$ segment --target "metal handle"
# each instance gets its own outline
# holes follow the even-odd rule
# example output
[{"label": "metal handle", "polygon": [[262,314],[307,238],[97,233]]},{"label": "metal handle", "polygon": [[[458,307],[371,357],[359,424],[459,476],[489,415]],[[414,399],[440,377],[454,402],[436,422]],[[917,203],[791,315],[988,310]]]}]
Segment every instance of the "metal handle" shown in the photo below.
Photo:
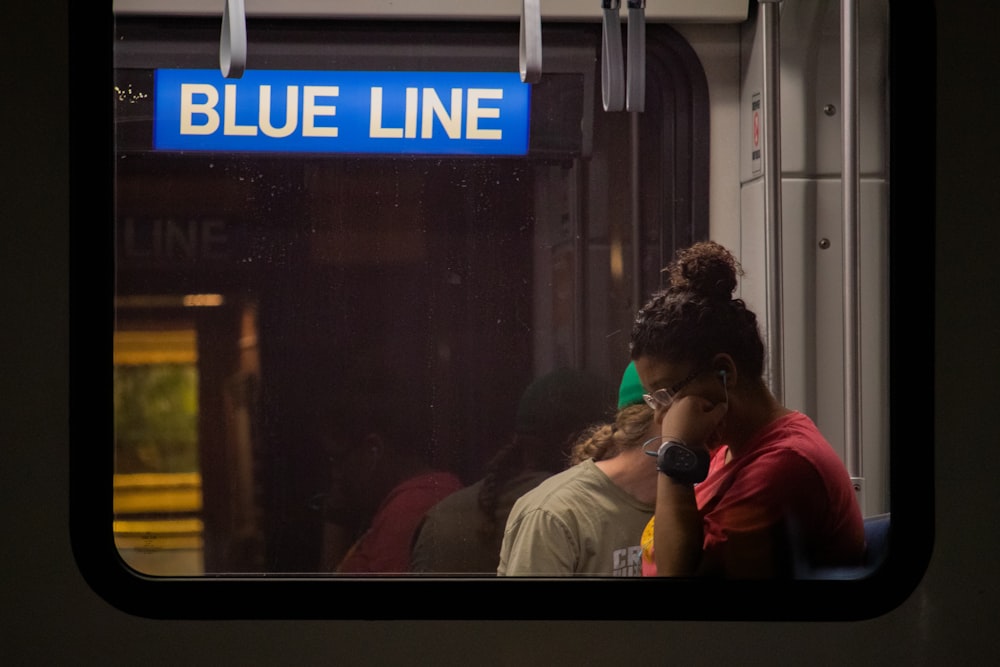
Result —
[{"label": "metal handle", "polygon": [[247,51],[246,17],[244,0],[226,0],[223,12],[220,46],[220,68],[222,75],[226,78],[240,78],[245,71]]},{"label": "metal handle", "polygon": [[644,111],[645,96],[646,40],[645,0],[628,0],[628,33],[627,38],[628,60],[628,69],[626,99],[626,107],[628,111],[637,112]]},{"label": "metal handle", "polygon": [[522,82],[531,83],[536,83],[540,80],[542,71],[542,48],[540,0],[522,0],[522,7],[520,25],[519,65]]},{"label": "metal handle", "polygon": [[624,108],[625,100],[625,88],[624,59],[621,38],[621,28],[619,18],[620,0],[602,0],[603,19],[602,24],[602,98],[605,111],[620,111]]}]

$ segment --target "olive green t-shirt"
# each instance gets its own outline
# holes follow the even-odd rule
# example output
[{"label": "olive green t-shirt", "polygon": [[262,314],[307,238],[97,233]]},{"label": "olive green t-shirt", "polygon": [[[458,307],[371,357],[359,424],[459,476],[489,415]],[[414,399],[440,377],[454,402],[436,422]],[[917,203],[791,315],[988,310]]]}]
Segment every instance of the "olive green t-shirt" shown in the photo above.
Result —
[{"label": "olive green t-shirt", "polygon": [[612,482],[592,461],[588,460],[549,478],[517,500],[509,515],[502,545],[497,573],[501,576],[641,576],[641,536],[645,526],[654,513],[654,506],[642,503]]}]

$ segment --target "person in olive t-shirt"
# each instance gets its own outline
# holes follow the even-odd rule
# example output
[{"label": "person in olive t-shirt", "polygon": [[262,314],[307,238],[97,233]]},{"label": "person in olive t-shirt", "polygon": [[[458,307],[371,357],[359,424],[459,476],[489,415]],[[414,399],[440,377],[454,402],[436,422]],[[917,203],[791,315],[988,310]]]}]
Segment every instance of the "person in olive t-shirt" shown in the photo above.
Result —
[{"label": "person in olive t-shirt", "polygon": [[643,389],[631,363],[624,373],[619,392],[618,412],[613,423],[593,428],[576,449],[598,451],[609,458],[589,458],[543,482],[516,502],[508,518],[497,573],[501,576],[551,576],[556,575],[641,576],[641,535],[654,511],[657,477],[654,462],[644,452],[644,444],[658,437],[658,428],[653,419],[653,412],[643,401]]}]

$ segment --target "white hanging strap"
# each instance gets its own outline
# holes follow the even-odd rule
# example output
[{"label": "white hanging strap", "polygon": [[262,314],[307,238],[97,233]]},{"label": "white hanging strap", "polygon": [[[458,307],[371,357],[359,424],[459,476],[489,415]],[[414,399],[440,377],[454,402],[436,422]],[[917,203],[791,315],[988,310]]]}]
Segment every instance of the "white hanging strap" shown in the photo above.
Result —
[{"label": "white hanging strap", "polygon": [[246,17],[244,0],[225,0],[220,41],[220,68],[222,75],[226,78],[240,78],[245,71],[247,50]]},{"label": "white hanging strap", "polygon": [[623,53],[621,39],[621,29],[619,17],[620,0],[602,0],[603,19],[602,26],[602,92],[603,104],[605,111],[619,111],[624,108],[625,88]]},{"label": "white hanging strap", "polygon": [[644,111],[645,93],[646,41],[645,0],[628,0],[628,28],[627,43],[628,55],[627,62],[628,68],[626,102],[627,111],[638,112]]},{"label": "white hanging strap", "polygon": [[522,8],[520,26],[520,38],[519,59],[521,82],[536,83],[540,80],[542,71],[542,46],[540,0],[522,0]]}]

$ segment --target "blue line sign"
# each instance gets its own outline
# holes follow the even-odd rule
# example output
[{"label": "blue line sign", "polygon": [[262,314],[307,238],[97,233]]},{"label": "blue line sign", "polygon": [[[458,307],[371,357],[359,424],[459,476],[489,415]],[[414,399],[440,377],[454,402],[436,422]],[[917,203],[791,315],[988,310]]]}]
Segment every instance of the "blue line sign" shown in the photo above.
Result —
[{"label": "blue line sign", "polygon": [[247,70],[241,79],[225,79],[218,70],[160,69],[155,72],[154,146],[155,150],[407,154],[525,155],[528,150],[530,85],[522,82],[518,73],[488,72],[412,72]]}]

